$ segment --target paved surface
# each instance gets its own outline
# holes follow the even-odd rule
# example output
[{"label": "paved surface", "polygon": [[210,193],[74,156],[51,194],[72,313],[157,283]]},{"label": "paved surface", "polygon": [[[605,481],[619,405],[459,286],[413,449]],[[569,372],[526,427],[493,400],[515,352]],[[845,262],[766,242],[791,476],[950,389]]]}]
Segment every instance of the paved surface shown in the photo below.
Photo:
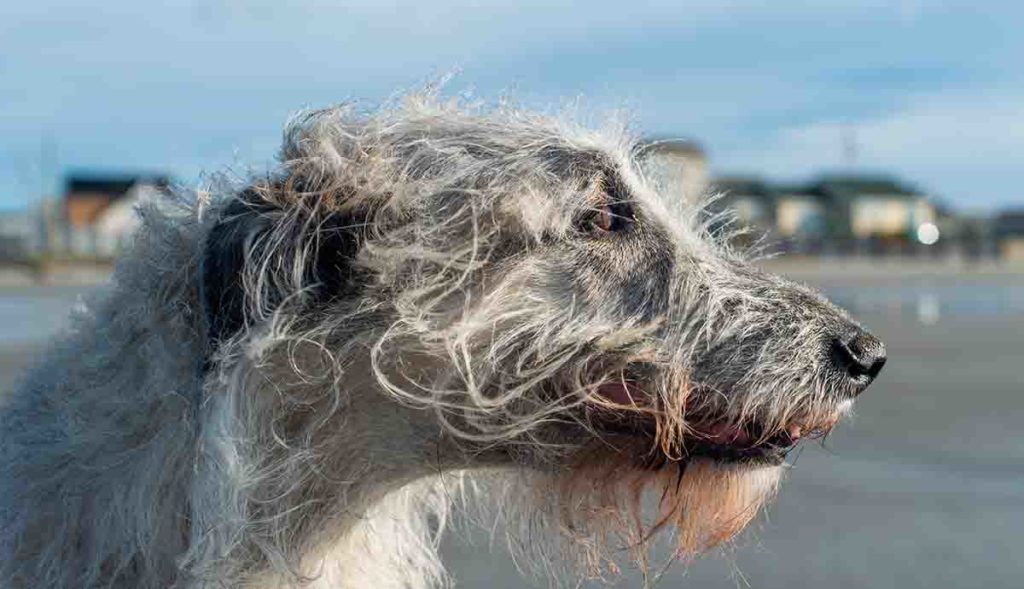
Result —
[{"label": "paved surface", "polygon": [[[887,342],[891,361],[877,383],[860,399],[856,421],[843,425],[829,440],[827,449],[810,445],[798,457],[778,500],[753,533],[747,533],[730,556],[706,558],[666,575],[660,587],[770,588],[953,587],[1020,588],[1024,573],[1024,558],[1020,558],[1024,510],[1024,314],[1017,312],[1022,281],[973,282],[974,278],[909,280],[893,285],[859,287],[846,276],[819,281],[845,302],[859,308],[859,316]],[[0,390],[7,390],[19,369],[38,356],[42,339],[57,327],[77,296],[76,289],[21,289],[0,295]],[[546,587],[546,582],[521,579],[508,556],[498,550],[491,554],[485,533],[472,530],[454,534],[444,548],[459,586],[492,589]],[[618,586],[639,587],[638,578],[627,574]]]}]

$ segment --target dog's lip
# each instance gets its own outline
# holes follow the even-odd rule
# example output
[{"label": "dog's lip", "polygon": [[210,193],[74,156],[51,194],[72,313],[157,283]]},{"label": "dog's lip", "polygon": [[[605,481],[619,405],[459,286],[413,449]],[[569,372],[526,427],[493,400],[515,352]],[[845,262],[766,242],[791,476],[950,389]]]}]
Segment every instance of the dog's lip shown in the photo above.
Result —
[{"label": "dog's lip", "polygon": [[804,426],[800,424],[792,424],[773,434],[765,435],[763,427],[756,423],[738,424],[726,422],[714,422],[709,425],[699,423],[690,427],[690,435],[696,442],[696,444],[734,451],[746,452],[751,451],[787,451],[796,445],[803,437]]},{"label": "dog's lip", "polygon": [[786,426],[768,438],[764,438],[761,433],[764,428],[757,425],[734,424],[725,422],[716,422],[708,426],[697,426],[693,428],[697,436],[709,442],[723,445],[744,446],[756,446],[762,441],[782,442],[791,445],[799,442],[805,433],[816,436],[823,432],[819,429],[808,429],[803,423],[792,423]]},{"label": "dog's lip", "polygon": [[[669,455],[654,451],[659,445],[649,446],[652,452],[643,460],[655,460],[654,464],[664,464],[668,462],[686,462],[693,459],[709,459],[717,462],[761,465],[782,463],[801,441],[823,435],[827,431],[820,429],[810,430],[796,423],[774,434],[754,433],[766,431],[756,424],[750,423],[739,426],[723,422],[705,422],[689,423],[678,450]],[[636,416],[624,418],[617,416],[610,419],[602,419],[601,429],[612,438],[619,436],[650,443],[657,437],[655,420],[649,417]]]},{"label": "dog's lip", "polygon": [[[838,409],[835,417],[825,423],[817,424],[802,423],[798,418],[782,427],[773,428],[771,432],[758,421],[736,422],[718,419],[708,416],[694,416],[688,424],[685,437],[690,441],[684,445],[693,449],[693,454],[707,454],[725,457],[783,456],[791,450],[803,439],[821,437],[827,434],[838,421],[842,411]],[[636,381],[625,379],[598,385],[595,392],[604,401],[629,411],[629,408],[650,407],[650,397]],[[611,427],[622,434],[632,429],[634,434],[646,434],[651,425],[647,419],[628,419]]]}]

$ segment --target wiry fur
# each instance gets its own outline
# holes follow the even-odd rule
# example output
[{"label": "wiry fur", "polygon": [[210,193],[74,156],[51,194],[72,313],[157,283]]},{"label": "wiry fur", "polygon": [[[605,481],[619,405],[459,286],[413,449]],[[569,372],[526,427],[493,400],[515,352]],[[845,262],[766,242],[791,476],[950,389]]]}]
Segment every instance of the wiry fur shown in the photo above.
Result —
[{"label": "wiry fur", "polygon": [[[484,110],[415,95],[399,106],[364,115],[345,107],[311,113],[294,121],[286,132],[279,170],[248,185],[145,209],[143,228],[107,290],[94,298],[0,411],[0,587],[431,587],[447,582],[435,548],[452,504],[484,485],[514,532],[509,545],[552,543],[588,574],[606,574],[621,553],[643,566],[651,536],[663,528],[677,530],[679,555],[691,555],[734,536],[774,492],[779,464],[730,462],[698,453],[708,422],[738,427],[756,420],[764,441],[796,422],[808,430],[829,428],[855,391],[832,369],[824,341],[854,326],[846,315],[810,291],[755,270],[710,233],[695,199],[658,193],[642,173],[632,139],[620,129],[594,131],[508,108]],[[637,216],[628,235],[593,235],[580,220],[619,197],[632,203]],[[554,563],[536,556],[529,560],[543,568]]]}]

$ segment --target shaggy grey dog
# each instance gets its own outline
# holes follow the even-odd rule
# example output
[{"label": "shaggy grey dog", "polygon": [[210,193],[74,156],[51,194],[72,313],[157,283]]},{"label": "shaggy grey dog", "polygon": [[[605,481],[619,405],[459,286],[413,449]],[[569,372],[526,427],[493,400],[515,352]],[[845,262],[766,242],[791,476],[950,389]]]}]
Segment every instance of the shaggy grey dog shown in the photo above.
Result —
[{"label": "shaggy grey dog", "polygon": [[145,208],[143,228],[107,290],[94,298],[0,410],[0,587],[14,588],[433,587],[448,582],[436,551],[452,505],[474,494],[490,497],[522,562],[547,570],[566,562],[585,575],[605,576],[624,560],[648,569],[647,551],[655,533],[666,528],[684,559],[729,539],[749,522],[776,487],[786,453],[801,439],[827,432],[880,370],[885,357],[882,344],[818,294],[755,269],[710,234],[701,207],[681,195],[659,194],[637,164],[642,152],[623,130],[592,131],[509,108],[481,109],[414,95],[400,105],[364,115],[343,107],[309,114],[288,125],[278,171],[236,187]]}]

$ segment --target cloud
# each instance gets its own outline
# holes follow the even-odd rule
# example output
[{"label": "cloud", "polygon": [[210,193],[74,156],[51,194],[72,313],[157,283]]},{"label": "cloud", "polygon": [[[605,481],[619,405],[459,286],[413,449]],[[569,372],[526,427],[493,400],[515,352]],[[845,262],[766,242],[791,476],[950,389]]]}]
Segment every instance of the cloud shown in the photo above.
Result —
[{"label": "cloud", "polygon": [[[486,98],[509,92],[531,106],[548,106],[583,95],[592,110],[627,107],[645,132],[695,137],[705,142],[719,166],[780,171],[824,161],[839,148],[830,126],[848,122],[897,125],[893,116],[916,128],[929,123],[926,98],[948,102],[949,88],[969,86],[978,94],[1016,96],[1013,64],[1024,46],[1015,29],[1024,6],[1012,3],[978,5],[964,0],[930,1],[662,0],[633,3],[587,0],[526,0],[505,3],[474,0],[183,0],[161,3],[114,0],[90,4],[40,0],[2,3],[0,10],[0,207],[22,202],[38,182],[25,166],[39,154],[40,137],[52,136],[64,167],[163,168],[186,180],[224,165],[264,161],[272,155],[282,121],[294,110],[355,98],[373,102],[459,68],[463,72],[449,88],[472,88]],[[985,159],[962,161],[962,169],[976,169],[987,192],[1009,199],[1010,185],[1002,175],[980,173],[996,156],[990,149]],[[995,136],[1013,121],[1005,99],[998,113],[1007,123],[989,131]],[[891,137],[897,132],[864,128],[860,133]],[[906,170],[927,171],[922,163]]]}]

